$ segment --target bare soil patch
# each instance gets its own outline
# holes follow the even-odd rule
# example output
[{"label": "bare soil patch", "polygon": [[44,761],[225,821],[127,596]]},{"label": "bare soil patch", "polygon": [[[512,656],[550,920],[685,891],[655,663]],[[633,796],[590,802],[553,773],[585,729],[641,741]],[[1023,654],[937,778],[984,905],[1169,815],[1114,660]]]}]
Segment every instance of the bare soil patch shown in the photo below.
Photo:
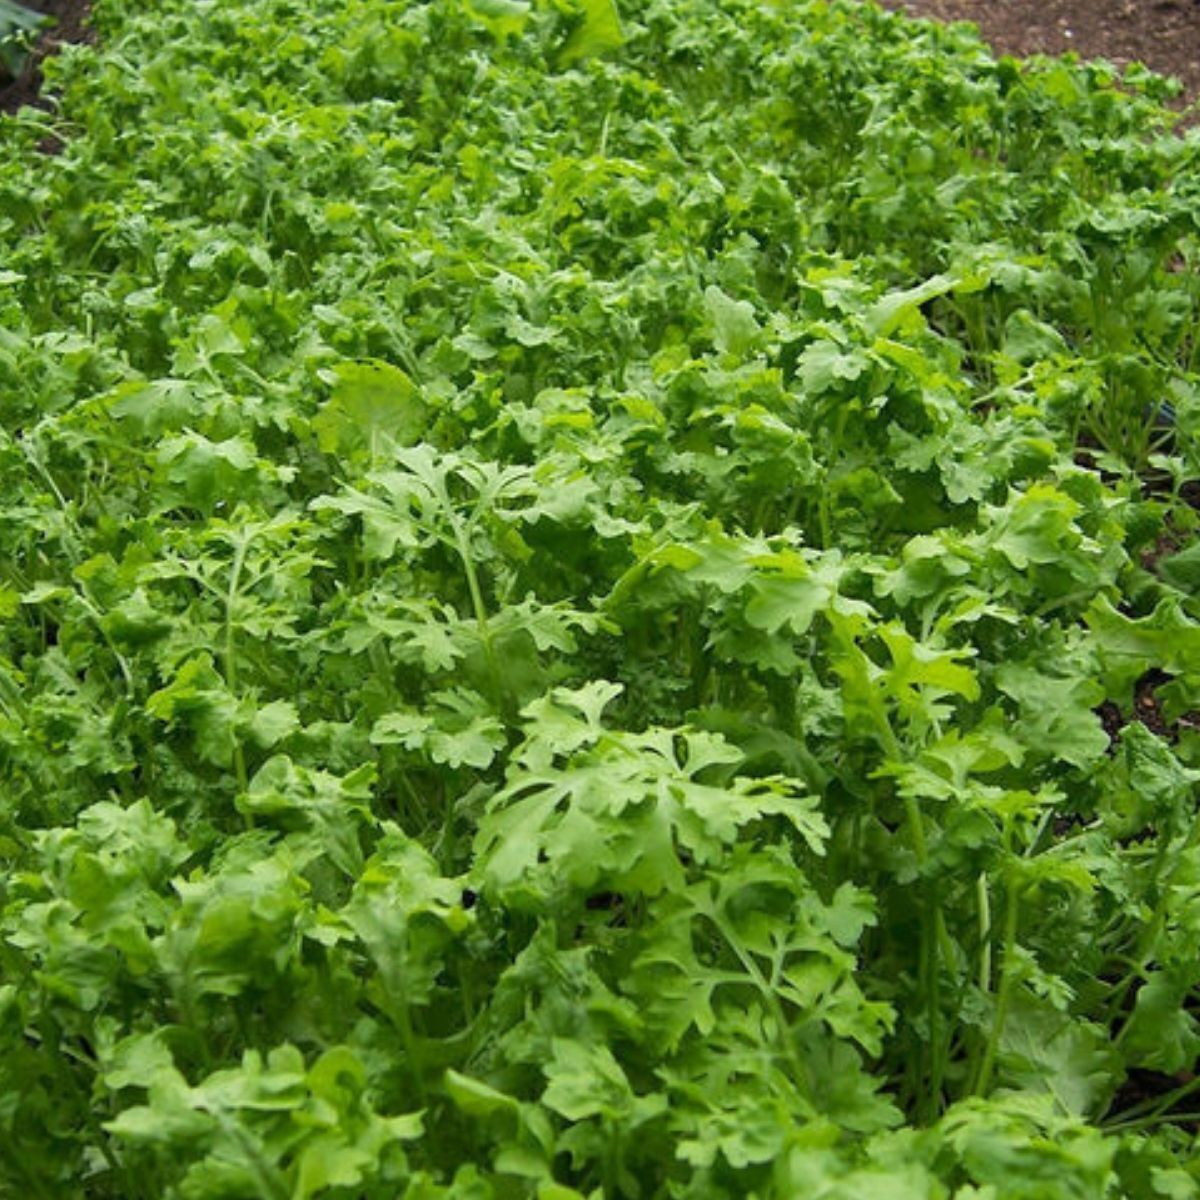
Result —
[{"label": "bare soil patch", "polygon": [[976,24],[987,41],[1000,53],[1021,56],[1036,54],[1058,55],[1072,51],[1085,59],[1102,58],[1122,67],[1139,62],[1161,74],[1179,78],[1189,102],[1200,98],[1200,0],[881,0],[885,7],[906,11],[911,15],[947,21],[969,21]]},{"label": "bare soil patch", "polygon": [[94,35],[87,22],[92,0],[21,0],[25,7],[43,13],[52,18],[52,22],[43,29],[33,51],[19,76],[13,80],[0,75],[0,111],[13,112],[25,105],[47,108],[47,103],[41,95],[42,79],[41,64],[45,58],[57,52],[61,45],[91,41]]}]

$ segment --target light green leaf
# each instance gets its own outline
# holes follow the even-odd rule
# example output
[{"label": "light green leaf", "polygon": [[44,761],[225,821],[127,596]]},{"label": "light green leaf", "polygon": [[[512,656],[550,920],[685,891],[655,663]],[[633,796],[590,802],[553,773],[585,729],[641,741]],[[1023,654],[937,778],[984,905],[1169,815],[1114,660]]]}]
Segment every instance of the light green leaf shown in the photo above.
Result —
[{"label": "light green leaf", "polygon": [[715,285],[710,285],[704,292],[705,306],[714,330],[714,339],[718,349],[725,353],[743,355],[751,348],[759,332],[759,327],[754,315],[753,305],[746,301],[731,298]]},{"label": "light green leaf", "polygon": [[557,62],[560,69],[568,67],[581,60],[601,54],[621,47],[625,40],[615,0],[579,0],[579,9],[582,19],[572,31],[559,53]]},{"label": "light green leaf", "polygon": [[327,454],[346,453],[365,448],[372,458],[379,457],[390,445],[411,446],[427,433],[430,415],[420,391],[405,372],[390,364],[379,360],[340,363],[326,373],[333,386],[332,394],[313,421],[320,449]]}]

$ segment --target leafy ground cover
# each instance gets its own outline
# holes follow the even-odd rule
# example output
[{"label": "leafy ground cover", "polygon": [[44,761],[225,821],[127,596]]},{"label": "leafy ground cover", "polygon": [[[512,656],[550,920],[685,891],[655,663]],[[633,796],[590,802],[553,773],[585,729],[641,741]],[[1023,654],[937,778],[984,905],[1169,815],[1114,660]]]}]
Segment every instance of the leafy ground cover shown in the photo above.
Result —
[{"label": "leafy ground cover", "polygon": [[1200,933],[1200,556],[1196,543],[1199,135],[1169,137],[1158,82],[1093,66],[997,61],[965,31],[914,25],[865,5],[637,0],[615,11],[593,0],[166,0],[98,2],[99,48],[69,47],[46,68],[63,104],[0,123],[0,763],[0,1177],[10,1195],[136,1199],[738,1197],[1036,1200],[1199,1196]]}]

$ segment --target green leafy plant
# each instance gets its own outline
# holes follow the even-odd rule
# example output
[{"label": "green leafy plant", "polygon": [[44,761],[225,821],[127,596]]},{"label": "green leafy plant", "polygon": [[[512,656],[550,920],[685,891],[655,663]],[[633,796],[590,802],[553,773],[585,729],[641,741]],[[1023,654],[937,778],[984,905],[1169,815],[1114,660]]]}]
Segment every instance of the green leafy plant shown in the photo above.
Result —
[{"label": "green leafy plant", "polygon": [[1162,81],[1092,63],[995,60],[966,28],[915,24],[865,4],[561,0],[96,2],[97,41],[45,63],[61,107],[0,119],[0,1193],[107,1200],[734,1200],[1186,1198],[1197,1195],[1199,618],[1196,221],[1200,141],[1173,133]]},{"label": "green leafy plant", "polygon": [[10,77],[18,76],[25,61],[32,36],[45,22],[46,18],[37,12],[11,0],[0,0],[0,68]]}]

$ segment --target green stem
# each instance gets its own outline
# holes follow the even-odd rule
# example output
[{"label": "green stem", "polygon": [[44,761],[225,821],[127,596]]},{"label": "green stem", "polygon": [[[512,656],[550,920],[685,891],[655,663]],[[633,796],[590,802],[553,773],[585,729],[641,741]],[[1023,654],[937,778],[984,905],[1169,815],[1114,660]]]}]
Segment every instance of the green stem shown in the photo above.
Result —
[{"label": "green stem", "polygon": [[[940,957],[952,962],[952,943],[945,925],[945,919],[932,882],[925,877],[919,958],[921,975],[926,998],[929,1033],[929,1073],[928,1090],[923,1108],[930,1119],[936,1116],[944,1077],[945,1053],[941,1045],[940,980]],[[918,865],[923,876],[929,860],[929,853],[920,806],[916,798],[911,796],[904,799],[905,816]],[[895,761],[901,760],[902,750],[879,696],[873,692],[870,703],[873,716],[887,755]]]},{"label": "green stem", "polygon": [[[1143,928],[1137,942],[1137,947],[1130,964],[1133,968],[1114,989],[1108,1003],[1107,1018],[1109,1024],[1115,1020],[1129,991],[1138,980],[1144,978],[1147,969],[1154,956],[1154,949],[1161,935],[1161,929],[1166,920],[1169,895],[1168,885],[1160,880],[1167,853],[1172,847],[1171,839],[1162,837],[1155,852],[1155,861],[1151,868],[1154,878],[1159,879],[1159,892],[1152,915]],[[1120,1042],[1130,1025],[1127,1020],[1116,1038]]]},{"label": "green stem", "polygon": [[1184,1113],[1170,1113],[1153,1115],[1126,1122],[1122,1121],[1105,1127],[1105,1132],[1129,1132],[1159,1124],[1174,1121],[1192,1123],[1200,1120],[1200,1112],[1186,1112]]},{"label": "green stem", "polygon": [[[941,1042],[940,959],[952,960],[952,949],[942,910],[932,881],[926,877],[924,881],[924,898],[921,919],[920,971],[927,1000],[927,1013],[929,1032],[929,1086],[923,1107],[928,1120],[936,1119],[944,1079],[945,1055]],[[919,803],[914,797],[906,797],[905,803],[906,818],[919,866],[923,871],[928,862],[928,850]]]},{"label": "green stem", "polygon": [[395,694],[394,674],[391,660],[387,649],[381,639],[375,639],[370,644],[367,650],[367,654],[376,678],[386,693],[390,697]]},{"label": "green stem", "polygon": [[[247,535],[238,544],[231,567],[229,584],[225,604],[223,665],[226,685],[236,700],[238,688],[233,615],[241,576],[252,535]],[[248,789],[248,777],[244,754],[240,739],[234,745],[233,758],[239,793],[245,793]]]},{"label": "green stem", "polygon": [[127,661],[117,648],[113,640],[102,623],[102,615],[87,595],[85,588],[81,581],[79,588],[80,601],[84,609],[92,619],[103,641],[116,661],[123,680],[127,695],[133,696],[135,688],[132,672]]},{"label": "green stem", "polygon": [[30,445],[23,439],[19,439],[20,447],[27,460],[50,490],[63,515],[64,520],[76,544],[71,549],[71,557],[74,565],[78,565],[82,547],[86,542],[69,504],[50,472],[37,456]]},{"label": "green stem", "polygon": [[1000,1042],[1009,1011],[1016,974],[1014,962],[1019,911],[1017,884],[1013,880],[1007,887],[1003,941],[1002,973],[996,998],[993,1022],[973,1091],[976,1096],[985,1096],[990,1085]]},{"label": "green stem", "polygon": [[979,919],[980,956],[978,976],[978,986],[984,994],[990,992],[992,971],[991,935],[992,925],[990,898],[986,873],[981,872],[977,880],[976,889]]},{"label": "green stem", "polygon": [[776,1024],[780,1046],[797,1080],[808,1082],[808,1075],[788,1035],[788,1026],[783,1008],[774,989],[764,976],[752,956],[745,951],[735,933],[715,912],[709,912],[709,917],[737,958],[744,971],[756,987]]},{"label": "green stem", "polygon": [[945,1054],[942,1047],[940,981],[940,970],[935,922],[937,909],[931,906],[933,888],[929,888],[922,916],[921,949],[922,967],[928,1004],[929,1054],[930,1059],[929,1082],[923,1107],[925,1120],[931,1123],[937,1118],[944,1075]]},{"label": "green stem", "polygon": [[1120,1119],[1105,1128],[1126,1127],[1133,1121],[1148,1120],[1157,1120],[1170,1115],[1168,1110],[1176,1104],[1200,1090],[1200,1076],[1169,1092],[1136,1105],[1120,1114]]},{"label": "green stem", "polygon": [[923,819],[917,799],[911,796],[904,799],[906,818],[913,844],[915,853],[919,866],[924,867],[928,860],[928,849],[923,826]]},{"label": "green stem", "polygon": [[612,1120],[605,1120],[606,1147],[603,1154],[602,1173],[602,1187],[605,1200],[617,1200],[620,1194],[617,1169],[620,1150],[620,1136],[619,1127]]},{"label": "green stem", "polygon": [[214,1115],[220,1127],[243,1150],[251,1170],[268,1200],[289,1200],[290,1190],[280,1170],[265,1157],[259,1144],[236,1120],[223,1111],[217,1111]]},{"label": "green stem", "polygon": [[463,566],[482,647],[494,691],[494,700],[509,724],[515,723],[515,706],[502,678],[491,633],[488,615],[470,547],[467,528],[457,518],[453,523],[455,546]]},{"label": "green stem", "polygon": [[427,1098],[421,1062],[408,1004],[402,1000],[391,1006],[393,1019],[400,1034],[401,1040],[410,1068],[415,1090],[420,1104],[424,1106]]}]

